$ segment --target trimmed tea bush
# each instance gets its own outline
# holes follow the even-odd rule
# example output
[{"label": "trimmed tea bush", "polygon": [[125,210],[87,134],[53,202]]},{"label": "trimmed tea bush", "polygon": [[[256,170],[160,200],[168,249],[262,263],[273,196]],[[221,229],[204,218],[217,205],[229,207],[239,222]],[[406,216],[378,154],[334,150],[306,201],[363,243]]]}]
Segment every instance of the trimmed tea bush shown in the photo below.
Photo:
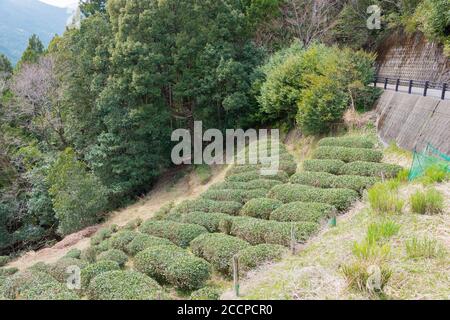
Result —
[{"label": "trimmed tea bush", "polygon": [[314,158],[319,159],[334,159],[341,160],[348,163],[349,162],[361,161],[372,162],[380,162],[383,158],[383,152],[377,150],[358,148],[332,147],[320,147],[316,149],[314,154]]},{"label": "trimmed tea bush", "polygon": [[372,162],[357,161],[355,162],[349,163],[342,166],[339,171],[339,174],[348,175],[355,175],[373,177],[383,177],[388,179],[395,178],[401,172],[403,168],[401,166],[393,164],[378,163]]},{"label": "trimmed tea bush", "polygon": [[251,200],[245,204],[240,213],[241,215],[253,217],[263,219],[269,219],[271,213],[275,210],[283,205],[281,201],[273,199],[267,198],[257,198]]},{"label": "trimmed tea bush", "polygon": [[137,232],[133,231],[120,231],[112,236],[109,240],[109,245],[111,249],[116,249],[120,250],[125,251],[127,246],[138,234]]},{"label": "trimmed tea bush", "polygon": [[241,250],[250,246],[246,241],[224,234],[215,233],[213,234],[205,234],[201,235],[192,241],[190,246],[193,253],[197,256],[203,258],[212,264],[216,270],[225,274],[230,274],[232,271],[232,258]]},{"label": "trimmed tea bush", "polygon": [[9,261],[9,256],[0,256],[0,267],[2,267],[6,265]]},{"label": "trimmed tea bush", "polygon": [[206,228],[195,224],[191,224],[181,223],[170,221],[162,221],[148,220],[142,224],[140,228],[140,232],[154,236],[167,239],[179,246],[183,248],[188,247],[190,242],[201,234],[208,232]]},{"label": "trimmed tea bush", "polygon": [[227,177],[225,181],[236,182],[248,182],[254,180],[262,179],[277,180],[283,182],[287,182],[289,178],[288,174],[286,172],[282,171],[278,171],[277,174],[271,175],[261,175],[260,172],[256,171],[257,172],[249,172],[235,175]]},{"label": "trimmed tea bush", "polygon": [[24,292],[33,288],[42,286],[46,284],[58,284],[57,280],[48,273],[28,270],[23,272],[14,274],[14,275],[6,279],[3,285],[3,295],[7,298],[12,300],[16,299],[20,299],[23,293]]},{"label": "trimmed tea bush", "polygon": [[107,260],[103,260],[89,265],[82,270],[81,271],[81,286],[82,290],[87,290],[88,287],[92,279],[97,276],[103,273],[116,270],[120,270],[120,267],[118,263],[114,261]]},{"label": "trimmed tea bush", "polygon": [[224,219],[231,217],[229,215],[221,213],[215,213],[195,212],[194,212],[183,215],[181,218],[183,223],[196,224],[205,227],[210,233],[219,231],[220,222]]},{"label": "trimmed tea bush", "polygon": [[98,253],[96,248],[94,247],[89,247],[83,250],[82,251],[80,257],[81,260],[86,261],[90,263],[94,263],[96,260],[97,253]]},{"label": "trimmed tea bush", "polygon": [[89,285],[89,297],[93,300],[158,300],[167,299],[167,296],[157,282],[149,277],[141,273],[133,271],[111,271],[102,273],[94,278]]},{"label": "trimmed tea bush", "polygon": [[47,301],[62,300],[64,301],[69,300],[79,300],[78,296],[73,290],[69,290],[65,284],[54,282],[45,283],[37,282],[31,287],[21,292],[20,300],[43,300]]},{"label": "trimmed tea bush", "polygon": [[136,229],[142,224],[143,220],[141,218],[137,218],[130,221],[123,227],[122,226],[122,230],[125,230],[132,231]]},{"label": "trimmed tea bush", "polygon": [[238,202],[228,201],[216,201],[205,199],[200,198],[200,199],[184,201],[171,212],[185,213],[194,212],[219,212],[232,215],[237,215],[242,207],[242,204]]},{"label": "trimmed tea bush", "polygon": [[304,202],[313,202],[326,203],[332,205],[341,211],[348,209],[352,204],[352,203],[358,199],[358,194],[356,191],[347,189],[321,189],[308,186],[293,184],[286,185],[275,186],[269,193],[269,197],[280,200],[285,203],[295,202],[299,201]]},{"label": "trimmed tea bush", "polygon": [[138,253],[148,248],[153,246],[166,245],[172,245],[176,246],[170,240],[149,235],[145,234],[139,234],[127,245],[126,250],[126,252],[133,256],[134,256]]},{"label": "trimmed tea bush", "polygon": [[261,244],[244,249],[239,252],[239,261],[240,269],[244,272],[254,269],[262,265],[271,261],[276,261],[281,259],[283,255],[287,252],[286,248],[280,245],[266,244]]},{"label": "trimmed tea bush", "polygon": [[375,147],[374,142],[370,138],[362,136],[347,136],[343,137],[333,137],[325,138],[319,141],[318,146],[320,147],[324,146],[335,147],[362,148],[371,149]]},{"label": "trimmed tea bush", "polygon": [[59,261],[52,265],[49,265],[48,272],[54,278],[58,281],[62,283],[66,283],[67,279],[68,279],[69,275],[67,272],[67,268],[74,266],[78,266],[81,270],[89,264],[85,261],[78,259],[68,258],[64,258],[59,260]]},{"label": "trimmed tea bush", "polygon": [[10,276],[16,274],[19,270],[20,269],[13,267],[15,268],[0,268],[0,276]]},{"label": "trimmed tea bush", "polygon": [[239,202],[243,203],[243,204],[252,199],[257,198],[265,197],[268,191],[265,189],[243,190],[238,190],[228,189],[226,190],[209,190],[202,194],[202,197],[206,199],[218,201],[232,201]]},{"label": "trimmed tea bush", "polygon": [[227,177],[244,173],[253,172],[258,172],[261,166],[261,165],[246,164],[244,165],[235,165],[227,171],[226,176]]},{"label": "trimmed tea bush", "polygon": [[282,182],[277,180],[262,179],[253,180],[248,182],[233,182],[225,181],[214,185],[209,188],[209,190],[224,190],[228,189],[243,190],[266,189],[267,191],[276,185],[282,184]]},{"label": "trimmed tea bush", "polygon": [[107,260],[116,262],[122,268],[123,268],[128,260],[128,256],[122,250],[116,249],[113,249],[106,251],[99,254],[97,258],[97,261],[102,261]]},{"label": "trimmed tea bush", "polygon": [[114,225],[110,227],[105,227],[98,230],[91,238],[91,245],[97,245],[101,243],[103,241],[110,238],[111,237],[113,233],[117,231],[117,226]]},{"label": "trimmed tea bush", "polygon": [[443,194],[434,188],[431,188],[423,192],[419,191],[410,196],[411,211],[418,214],[428,214],[430,215],[442,213],[444,209],[444,198]]},{"label": "trimmed tea bush", "polygon": [[274,211],[270,216],[270,220],[273,220],[283,222],[308,222],[316,222],[318,223],[326,217],[330,217],[336,210],[336,208],[330,205],[322,203],[304,202],[291,202],[293,203],[286,204]]},{"label": "trimmed tea bush", "polygon": [[75,248],[73,249],[72,249],[63,257],[66,258],[80,259],[81,255],[81,250]]},{"label": "trimmed tea bush", "polygon": [[213,288],[209,287],[205,287],[191,293],[190,300],[205,300],[210,301],[219,300],[220,298],[220,293],[218,289]]},{"label": "trimmed tea bush", "polygon": [[179,289],[186,290],[195,290],[203,287],[205,283],[211,276],[211,267],[209,263],[202,259],[192,255],[187,251],[174,246],[156,246],[148,248],[137,254],[134,260],[134,267],[139,271],[161,282],[170,284]]},{"label": "trimmed tea bush", "polygon": [[378,179],[371,177],[367,177],[351,175],[345,175],[339,176],[324,172],[302,172],[295,175],[291,177],[291,183],[296,184],[308,185],[316,187],[325,188],[338,188],[349,189],[354,190],[360,193],[364,190],[370,187],[376,183]]},{"label": "trimmed tea bush", "polygon": [[291,241],[291,234],[292,226],[294,226],[294,231],[295,237],[298,242],[303,242],[309,238],[314,233],[318,230],[319,226],[317,223],[305,222],[289,223],[263,220],[249,217],[235,217],[229,221],[230,225],[228,228],[231,235],[238,237],[248,242],[253,245],[262,244],[277,244],[287,246],[289,246]]},{"label": "trimmed tea bush", "polygon": [[312,160],[305,160],[303,163],[303,168],[305,171],[318,172],[325,172],[333,174],[339,174],[339,173],[341,169],[345,164],[345,162],[338,160],[325,159],[323,160],[318,159],[314,159]]}]

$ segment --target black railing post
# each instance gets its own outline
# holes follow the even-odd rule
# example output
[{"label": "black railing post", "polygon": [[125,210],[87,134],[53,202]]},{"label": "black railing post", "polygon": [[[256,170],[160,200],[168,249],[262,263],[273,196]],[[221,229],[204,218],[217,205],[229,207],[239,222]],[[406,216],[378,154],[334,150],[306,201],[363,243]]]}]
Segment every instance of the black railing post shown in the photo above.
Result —
[{"label": "black railing post", "polygon": [[385,78],[384,87],[385,91],[387,88],[388,82],[388,78]]},{"label": "black railing post", "polygon": [[423,96],[426,97],[427,95],[428,88],[429,84],[429,81],[426,81],[425,83]]},{"label": "black railing post", "polygon": [[410,80],[409,83],[409,89],[408,93],[411,94],[412,92],[413,84],[413,80]]},{"label": "black railing post", "polygon": [[397,79],[396,83],[396,87],[395,91],[398,91],[399,90],[400,80],[401,79]]},{"label": "black railing post", "polygon": [[377,85],[378,77],[375,77],[374,82],[374,86],[376,89]]},{"label": "black railing post", "polygon": [[445,96],[447,87],[447,83],[444,83],[443,86],[441,98],[443,101],[445,98]]}]

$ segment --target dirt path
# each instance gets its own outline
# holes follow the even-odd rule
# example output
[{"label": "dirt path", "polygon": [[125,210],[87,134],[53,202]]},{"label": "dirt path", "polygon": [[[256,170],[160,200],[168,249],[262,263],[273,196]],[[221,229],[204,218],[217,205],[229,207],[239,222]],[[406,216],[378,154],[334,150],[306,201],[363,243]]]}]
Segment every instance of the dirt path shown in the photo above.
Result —
[{"label": "dirt path", "polygon": [[103,227],[115,224],[119,226],[123,226],[128,222],[139,217],[145,220],[151,218],[155,212],[168,203],[173,202],[178,203],[182,201],[195,198],[208,189],[209,185],[222,181],[225,177],[227,166],[217,166],[212,168],[212,177],[208,183],[202,185],[194,172],[191,172],[174,183],[174,177],[177,172],[170,172],[164,175],[149,194],[134,204],[123,209],[111,213],[107,221],[102,224],[87,228],[77,233],[68,236],[51,248],[45,248],[38,251],[29,251],[20,257],[9,263],[7,267],[15,267],[23,271],[38,262],[54,263],[64,256],[70,250],[76,248],[81,250],[90,246],[90,237],[99,229]]}]

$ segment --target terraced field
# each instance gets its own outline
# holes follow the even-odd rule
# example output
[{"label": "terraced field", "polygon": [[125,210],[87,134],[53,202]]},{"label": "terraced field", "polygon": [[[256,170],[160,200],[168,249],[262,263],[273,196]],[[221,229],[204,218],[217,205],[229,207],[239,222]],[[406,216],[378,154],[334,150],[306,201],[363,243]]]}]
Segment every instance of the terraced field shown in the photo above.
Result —
[{"label": "terraced field", "polygon": [[[171,299],[190,297],[194,299],[217,299],[220,293],[216,288],[217,283],[230,280],[233,256],[239,257],[240,270],[243,274],[269,261],[281,259],[293,242],[304,243],[322,227],[332,216],[346,211],[361,195],[363,191],[381,179],[396,176],[402,167],[379,163],[384,155],[368,137],[351,137],[327,138],[320,141],[312,159],[304,162],[303,169],[297,174],[297,163],[284,146],[280,146],[280,170],[276,175],[263,176],[260,169],[264,165],[236,165],[229,170],[225,180],[213,186],[197,199],[184,202],[172,208],[163,208],[151,219],[146,221],[134,220],[121,229],[114,226],[100,230],[91,240],[91,246],[83,251],[75,250],[52,266],[40,263],[21,273],[3,269],[0,275],[0,297],[6,299]],[[81,290],[68,290],[66,284],[66,269],[77,265],[81,271]]]}]

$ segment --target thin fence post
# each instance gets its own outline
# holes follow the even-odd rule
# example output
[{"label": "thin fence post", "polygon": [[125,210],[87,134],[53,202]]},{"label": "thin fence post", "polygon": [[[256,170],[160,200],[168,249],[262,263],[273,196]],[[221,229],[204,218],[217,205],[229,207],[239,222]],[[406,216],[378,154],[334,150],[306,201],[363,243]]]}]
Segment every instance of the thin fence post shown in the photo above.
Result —
[{"label": "thin fence post", "polygon": [[376,89],[377,85],[377,82],[378,78],[376,77],[375,76],[374,82],[374,86]]},{"label": "thin fence post", "polygon": [[445,96],[447,87],[447,83],[444,83],[443,86],[441,98],[443,101],[445,98]]},{"label": "thin fence post", "polygon": [[387,88],[388,82],[388,78],[385,78],[384,87],[385,91]]},{"label": "thin fence post", "polygon": [[424,88],[424,92],[423,96],[426,97],[427,95],[428,88],[429,84],[429,81],[426,81],[425,84]]},{"label": "thin fence post", "polygon": [[295,234],[294,223],[292,223],[291,226],[291,244],[290,242],[291,250],[292,254],[295,255],[296,253],[296,239]]},{"label": "thin fence post", "polygon": [[409,88],[408,93],[411,94],[412,92],[413,84],[413,80],[410,80],[409,83]]},{"label": "thin fence post", "polygon": [[239,273],[239,257],[240,256],[237,255],[233,256],[233,277],[235,293],[236,297],[239,297],[240,293]]},{"label": "thin fence post", "polygon": [[395,91],[398,91],[399,90],[400,80],[401,79],[397,79],[396,82],[396,87]]}]

